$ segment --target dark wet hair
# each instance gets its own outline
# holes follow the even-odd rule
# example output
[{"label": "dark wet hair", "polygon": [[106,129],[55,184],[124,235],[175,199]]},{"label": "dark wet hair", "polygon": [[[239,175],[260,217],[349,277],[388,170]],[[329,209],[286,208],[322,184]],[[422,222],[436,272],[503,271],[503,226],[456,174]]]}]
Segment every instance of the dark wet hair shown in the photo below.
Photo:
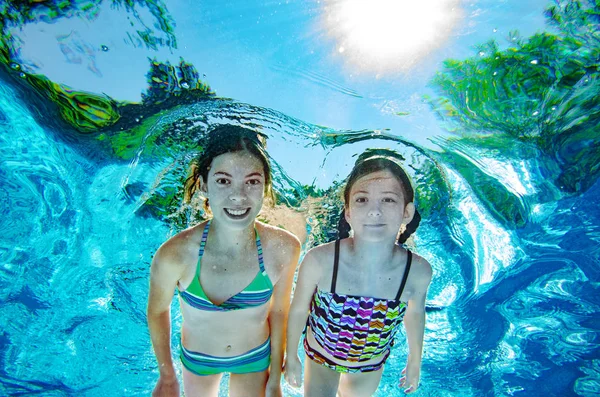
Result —
[{"label": "dark wet hair", "polygon": [[[200,176],[206,184],[211,166],[214,159],[222,154],[246,151],[253,155],[262,162],[265,181],[265,196],[274,199],[272,191],[272,182],[270,161],[265,149],[265,145],[266,137],[261,134],[247,128],[241,126],[224,124],[217,126],[208,132],[206,140],[202,143],[203,149],[201,153],[191,162],[188,177],[185,184],[185,201],[189,203],[196,192]],[[204,206],[208,208],[208,199]]]},{"label": "dark wet hair", "polygon": [[[350,192],[352,187],[357,180],[364,176],[375,172],[387,170],[391,172],[400,182],[404,195],[405,205],[410,202],[414,202],[414,190],[410,179],[408,175],[398,163],[398,161],[406,160],[398,153],[388,149],[368,149],[358,157],[350,174],[347,179],[343,194],[344,202],[344,209],[342,210],[338,224],[338,238],[348,238],[351,228],[345,218],[345,209],[349,204]],[[398,238],[398,243],[403,244],[416,230],[420,224],[421,216],[415,208],[415,213],[412,220],[407,224],[405,229]]]}]

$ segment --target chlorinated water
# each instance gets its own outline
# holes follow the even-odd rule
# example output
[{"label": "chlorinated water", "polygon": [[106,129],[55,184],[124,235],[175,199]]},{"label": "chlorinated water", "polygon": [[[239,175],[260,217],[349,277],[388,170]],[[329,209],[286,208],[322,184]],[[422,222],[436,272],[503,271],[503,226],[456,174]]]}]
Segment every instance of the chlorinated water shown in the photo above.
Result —
[{"label": "chlorinated water", "polygon": [[[145,318],[150,260],[160,243],[202,217],[197,208],[182,203],[182,186],[188,166],[209,126],[221,123],[242,124],[266,133],[275,171],[276,209],[266,209],[262,217],[298,233],[307,249],[334,236],[340,203],[338,188],[360,152],[369,147],[390,147],[401,153],[414,180],[423,221],[411,245],[434,266],[434,277],[429,293],[420,396],[597,396],[600,392],[599,328],[600,296],[600,196],[599,7],[592,1],[472,2],[445,1],[426,9],[408,8],[403,11],[424,19],[403,32],[394,21],[407,22],[406,17],[364,14],[363,25],[375,18],[390,30],[369,29],[381,36],[355,36],[342,29],[353,24],[353,11],[343,1],[259,3],[81,1],[3,4],[0,79],[0,229],[0,395],[148,396],[158,376]],[[401,334],[385,369],[377,396],[402,396],[397,384],[408,350]],[[175,300],[172,313],[175,330],[181,320]],[[297,396],[301,393],[285,386],[283,394]],[[433,20],[440,30],[425,30]]]}]

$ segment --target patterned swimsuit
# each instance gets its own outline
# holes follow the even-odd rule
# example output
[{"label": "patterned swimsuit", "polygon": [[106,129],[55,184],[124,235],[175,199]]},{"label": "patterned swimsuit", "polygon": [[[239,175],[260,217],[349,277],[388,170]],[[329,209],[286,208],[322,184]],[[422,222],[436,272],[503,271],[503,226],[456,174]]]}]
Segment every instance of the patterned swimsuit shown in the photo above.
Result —
[{"label": "patterned swimsuit", "polygon": [[[401,284],[395,298],[390,300],[369,297],[339,294],[335,292],[338,268],[340,240],[335,242],[335,252],[334,267],[331,288],[331,293],[317,289],[312,300],[308,322],[317,343],[331,356],[355,366],[340,365],[321,354],[310,346],[306,337],[304,343],[306,353],[312,360],[333,370],[345,373],[378,371],[384,364],[389,354],[396,334],[402,321],[406,310],[406,303],[399,300],[406,283],[412,262],[412,253],[407,250],[407,261]],[[360,365],[360,363],[381,357],[381,361],[376,364]]]}]

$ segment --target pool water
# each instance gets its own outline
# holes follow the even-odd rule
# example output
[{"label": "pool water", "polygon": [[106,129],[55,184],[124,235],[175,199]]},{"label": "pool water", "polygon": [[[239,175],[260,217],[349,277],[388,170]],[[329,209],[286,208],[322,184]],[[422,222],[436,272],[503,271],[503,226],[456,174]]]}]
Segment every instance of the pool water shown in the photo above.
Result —
[{"label": "pool water", "polygon": [[[428,295],[420,396],[600,396],[599,316],[600,312],[600,167],[599,5],[591,1],[422,2],[431,8],[403,10],[425,18],[405,31],[396,31],[396,18],[370,12],[386,2],[373,2],[361,23],[374,19],[389,27],[366,43],[352,17],[358,3],[340,1],[260,3],[232,1],[218,3],[177,1],[92,1],[1,4],[0,89],[0,231],[0,395],[87,396],[148,396],[159,377],[145,318],[150,259],[163,241],[202,218],[199,210],[182,203],[182,184],[188,165],[208,127],[221,123],[241,124],[265,132],[274,167],[277,208],[264,210],[263,219],[279,222],[302,238],[304,251],[333,237],[340,204],[338,186],[349,172],[357,154],[370,147],[389,147],[401,153],[416,185],[417,206],[424,218],[410,246],[431,262],[435,274]],[[408,352],[403,332],[399,334],[376,396],[401,396],[398,380]],[[174,330],[182,322],[176,299],[172,310]],[[284,395],[299,396],[301,392],[284,385]],[[426,33],[433,20],[440,30]],[[178,346],[178,332],[173,333],[173,350]],[[388,45],[385,35],[399,35]]]}]

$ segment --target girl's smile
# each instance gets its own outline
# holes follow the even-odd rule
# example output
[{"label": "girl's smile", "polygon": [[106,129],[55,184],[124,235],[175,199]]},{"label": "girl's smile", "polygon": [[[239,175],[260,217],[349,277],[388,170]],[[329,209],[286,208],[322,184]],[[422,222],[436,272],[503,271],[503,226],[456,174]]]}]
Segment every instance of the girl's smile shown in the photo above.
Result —
[{"label": "girl's smile", "polygon": [[252,223],[262,208],[265,187],[263,166],[260,160],[253,155],[245,151],[226,153],[214,158],[206,182],[202,184],[202,189],[209,202],[214,218],[217,222],[221,221],[236,227],[245,227]]}]

